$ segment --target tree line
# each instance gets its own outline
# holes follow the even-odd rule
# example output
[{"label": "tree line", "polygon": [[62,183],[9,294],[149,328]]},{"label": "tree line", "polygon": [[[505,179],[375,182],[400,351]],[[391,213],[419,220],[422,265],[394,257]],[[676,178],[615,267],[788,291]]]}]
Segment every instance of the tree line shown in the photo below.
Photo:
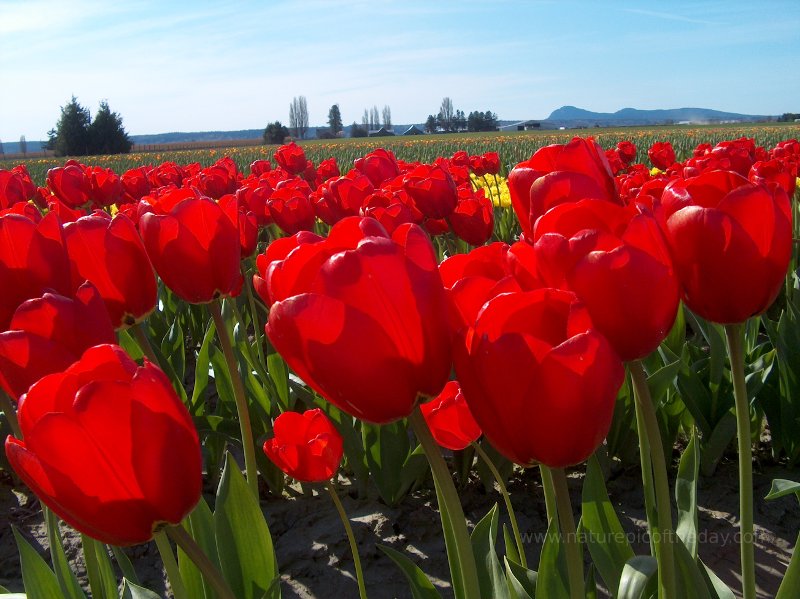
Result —
[{"label": "tree line", "polygon": [[[124,128],[121,116],[110,109],[107,101],[101,101],[93,120],[88,109],[81,105],[73,95],[71,101],[61,108],[60,117],[54,128],[48,132],[48,140],[43,149],[52,151],[58,156],[73,156],[126,153],[130,152],[133,144]],[[426,132],[489,131],[497,129],[497,115],[490,110],[485,112],[473,111],[467,115],[461,110],[455,109],[452,100],[445,96],[437,114],[428,116],[425,126]],[[284,126],[280,121],[269,123],[262,134],[264,142],[270,144],[280,144],[290,137],[303,139],[309,130],[309,119],[307,99],[301,95],[293,98],[289,108],[289,127]],[[381,111],[375,106],[365,109],[360,124],[354,121],[350,128],[350,137],[366,137],[370,132],[382,128],[391,131],[392,127],[391,107],[386,104]],[[328,112],[328,130],[319,133],[320,137],[334,138],[342,135],[344,129],[340,106],[334,103]],[[25,153],[28,147],[23,135],[20,140],[20,152]]]},{"label": "tree line", "polygon": [[[494,131],[498,126],[498,115],[491,111],[472,111],[468,115],[459,109],[455,109],[451,98],[444,97],[437,115],[429,115],[425,124],[425,130],[429,133],[467,131],[471,132]],[[264,142],[268,144],[280,144],[290,136],[300,139],[304,138],[308,130],[308,110],[305,96],[294,97],[290,105],[288,128],[279,121],[268,123],[263,135]],[[367,137],[371,131],[375,131],[381,128],[391,131],[392,127],[391,107],[385,104],[381,112],[376,105],[371,108],[365,108],[360,123],[353,121],[350,130],[350,137]],[[340,137],[343,131],[343,122],[339,104],[333,104],[329,110],[328,117],[328,130],[318,131],[318,138],[333,138]]]},{"label": "tree line", "polygon": [[55,127],[48,132],[48,141],[43,148],[54,151],[57,156],[74,156],[127,153],[131,150],[133,144],[123,126],[122,119],[118,113],[112,112],[106,100],[101,101],[98,110],[93,120],[89,110],[80,104],[74,95],[70,102],[62,108],[60,117]]}]

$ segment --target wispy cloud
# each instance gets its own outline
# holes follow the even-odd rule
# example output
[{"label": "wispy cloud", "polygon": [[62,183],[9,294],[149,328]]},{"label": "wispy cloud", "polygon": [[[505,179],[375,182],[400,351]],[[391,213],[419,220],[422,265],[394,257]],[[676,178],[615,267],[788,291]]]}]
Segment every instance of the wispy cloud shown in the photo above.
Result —
[{"label": "wispy cloud", "polygon": [[660,19],[690,23],[708,25],[716,25],[720,23],[687,16],[673,12],[664,12],[630,8],[626,8],[622,11]]}]

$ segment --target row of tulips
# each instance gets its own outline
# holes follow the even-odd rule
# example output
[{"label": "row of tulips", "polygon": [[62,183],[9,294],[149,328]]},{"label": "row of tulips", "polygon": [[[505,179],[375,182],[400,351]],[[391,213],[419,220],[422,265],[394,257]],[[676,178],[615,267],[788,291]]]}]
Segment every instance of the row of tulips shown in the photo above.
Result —
[{"label": "row of tulips", "polygon": [[[698,561],[696,540],[673,526],[668,465],[645,368],[685,307],[701,319],[724,325],[730,351],[740,460],[743,596],[755,597],[755,567],[752,549],[751,411],[744,377],[742,323],[768,309],[783,288],[792,255],[792,205],[800,145],[792,139],[766,151],[745,138],[697,149],[688,161],[676,164],[668,142],[649,148],[652,169],[634,162],[638,150],[628,141],[604,152],[591,138],[544,148],[509,171],[508,188],[521,235],[492,242],[495,208],[476,182],[503,171],[495,152],[471,157],[463,151],[429,164],[403,162],[384,149],[367,153],[343,176],[334,160],[314,165],[294,143],[278,149],[275,162],[256,161],[245,178],[229,158],[205,168],[166,163],[117,173],[72,161],[48,173],[46,188],[34,185],[23,166],[0,172],[0,278],[7,292],[0,300],[0,382],[5,392],[2,409],[13,433],[5,443],[12,468],[41,499],[48,519],[58,516],[85,535],[84,548],[93,596],[108,596],[108,555],[96,542],[116,547],[156,540],[176,597],[259,597],[280,595],[275,557],[259,502],[259,472],[275,491],[283,478],[264,456],[297,480],[320,483],[334,478],[345,454],[348,472],[385,490],[389,479],[402,478],[365,458],[373,443],[397,444],[409,461],[408,425],[431,465],[456,597],[586,597],[585,577],[564,470],[588,460],[610,432],[627,365],[632,384],[653,556],[638,556],[607,534],[606,545],[588,547],[606,587],[617,597],[731,596],[729,590]],[[507,500],[503,477],[484,447],[525,468],[540,467],[553,540],[537,571],[529,568],[510,505],[506,504],[515,534],[501,562],[494,548],[497,512],[493,511],[469,533],[453,480],[436,442],[456,452],[472,447],[492,473]],[[56,527],[51,530],[52,571],[20,545],[28,596],[36,596],[32,571],[64,597],[84,594],[64,563]],[[230,457],[220,459],[219,420],[238,423],[246,477]],[[408,557],[386,550],[408,575],[416,596],[436,592]],[[200,498],[203,471],[216,481],[224,460],[214,512]],[[193,388],[185,389],[185,346],[196,361]],[[131,589],[137,581],[122,552],[114,551]],[[353,535],[360,596],[367,596]],[[587,481],[597,488],[595,465],[590,460]],[[209,395],[209,364],[214,374],[216,395]],[[594,526],[584,505],[582,528]],[[334,484],[326,485],[342,515]],[[179,545],[177,565],[168,538]],[[596,526],[620,527],[613,517]]]}]

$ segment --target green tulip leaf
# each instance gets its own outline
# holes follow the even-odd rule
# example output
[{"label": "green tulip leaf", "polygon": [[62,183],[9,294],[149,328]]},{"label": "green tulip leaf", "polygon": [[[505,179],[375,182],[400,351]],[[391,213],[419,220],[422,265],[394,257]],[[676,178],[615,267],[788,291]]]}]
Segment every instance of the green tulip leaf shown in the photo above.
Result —
[{"label": "green tulip leaf", "polygon": [[109,546],[111,549],[115,559],[122,573],[124,578],[133,583],[138,585],[140,584],[139,579],[129,558],[122,548],[115,546]]},{"label": "green tulip leaf", "polygon": [[195,367],[193,392],[190,402],[190,412],[194,415],[200,415],[204,413],[205,409],[205,405],[203,401],[209,382],[210,347],[215,337],[216,331],[212,321],[205,334],[199,351],[197,355]]},{"label": "green tulip leaf", "polygon": [[507,582],[495,549],[498,524],[499,520],[497,503],[476,525],[471,535],[471,541],[476,563],[479,583],[482,597],[492,597],[496,599],[509,599]]},{"label": "green tulip leaf", "polygon": [[178,320],[174,320],[161,342],[161,351],[164,356],[172,367],[177,380],[183,381],[185,370],[185,364],[184,333]]},{"label": "green tulip leaf", "polygon": [[393,423],[381,425],[362,423],[362,439],[369,471],[382,499],[390,505],[394,505],[402,498],[403,474],[403,468],[410,454],[410,445],[408,431],[405,421],[401,419]]},{"label": "green tulip leaf", "polygon": [[377,544],[378,548],[394,561],[395,564],[401,569],[409,584],[413,599],[441,599],[441,596],[430,581],[426,574],[404,554],[385,545]]},{"label": "green tulip leaf", "polygon": [[[131,334],[126,328],[118,331],[119,344],[133,360],[139,361],[144,355],[138,344]],[[134,326],[140,326],[139,324]]]},{"label": "green tulip leaf", "polygon": [[116,578],[105,545],[86,535],[81,535],[84,554],[87,566],[87,570],[92,597],[98,599],[115,599],[118,595]]},{"label": "green tulip leaf", "polygon": [[278,398],[284,411],[289,409],[289,374],[287,365],[281,356],[276,351],[268,355],[266,359],[267,363],[267,370],[272,380],[277,392]]},{"label": "green tulip leaf", "polygon": [[770,492],[766,495],[765,499],[772,500],[794,493],[800,501],[800,483],[784,479],[772,479]]},{"label": "green tulip leaf", "polygon": [[535,599],[536,588],[537,584],[537,572],[526,568],[517,562],[512,560],[505,556],[504,562],[509,592],[511,599]]},{"label": "green tulip leaf", "polygon": [[713,599],[735,599],[735,595],[731,589],[709,568],[699,559],[700,567],[700,572]]},{"label": "green tulip leaf", "polygon": [[512,532],[506,524],[504,523],[502,528],[505,548],[505,554],[508,559],[519,564],[521,562],[516,543]]},{"label": "green tulip leaf", "polygon": [[673,544],[676,568],[677,597],[691,597],[694,599],[712,599],[707,585],[700,568],[695,560],[679,537],[675,537],[675,541]]},{"label": "green tulip leaf", "polygon": [[598,599],[598,587],[596,577],[596,569],[594,564],[591,564],[587,573],[585,584],[585,595],[586,599]]},{"label": "green tulip leaf", "polygon": [[701,464],[703,473],[708,476],[712,474],[727,448],[736,437],[737,431],[737,425],[734,411],[731,409],[722,416],[712,431],[708,440],[704,445],[701,458]]},{"label": "green tulip leaf", "polygon": [[582,493],[582,509],[581,524],[589,551],[600,575],[608,588],[618,588],[621,575],[626,563],[633,557],[634,553],[608,496],[601,467],[596,457],[592,455],[588,461]]},{"label": "green tulip leaf", "polygon": [[233,457],[228,453],[217,494],[214,517],[214,526],[220,566],[223,575],[238,599],[260,599],[272,586],[275,590],[269,597],[280,598],[280,587],[272,584],[279,577],[277,562],[269,529],[258,502],[250,489]]},{"label": "green tulip leaf", "polygon": [[775,599],[794,599],[800,596],[800,551],[797,550],[798,544],[800,544],[800,535],[799,535],[788,567],[785,573],[777,594]]},{"label": "green tulip leaf", "polygon": [[47,532],[48,542],[50,546],[50,554],[53,565],[53,570],[59,583],[64,599],[85,599],[86,597],[74,573],[70,567],[66,557],[59,529],[57,516],[49,508],[43,507],[44,518],[47,526]]},{"label": "green tulip leaf", "polygon": [[698,519],[697,496],[697,483],[699,468],[699,456],[697,439],[693,428],[691,439],[680,460],[675,486],[676,503],[678,512],[678,521],[676,529],[676,533],[688,550],[693,559],[697,559],[698,551]]},{"label": "green tulip leaf", "polygon": [[568,584],[567,568],[565,551],[561,538],[559,527],[556,519],[551,519],[541,551],[536,588],[536,597],[551,599],[568,599],[570,595]]},{"label": "green tulip leaf", "polygon": [[123,585],[121,599],[159,599],[158,595],[152,591],[136,584],[126,579],[123,579]]},{"label": "green tulip leaf", "polygon": [[625,565],[621,574],[619,588],[616,595],[617,599],[641,599],[650,595],[650,589],[654,590],[657,579],[657,574],[658,564],[655,558],[651,556],[638,555],[629,559]]},{"label": "green tulip leaf", "polygon": [[[197,506],[182,523],[182,525],[194,541],[199,545],[203,552],[219,571],[220,567],[214,528],[214,517],[206,501],[202,497]],[[179,546],[178,551],[178,561],[180,573],[189,597],[200,599],[215,599],[217,595],[195,564]]]},{"label": "green tulip leaf", "polygon": [[58,580],[56,576],[44,560],[19,532],[17,528],[12,525],[12,530],[15,538],[20,556],[23,583],[27,599],[54,599],[62,596]]}]

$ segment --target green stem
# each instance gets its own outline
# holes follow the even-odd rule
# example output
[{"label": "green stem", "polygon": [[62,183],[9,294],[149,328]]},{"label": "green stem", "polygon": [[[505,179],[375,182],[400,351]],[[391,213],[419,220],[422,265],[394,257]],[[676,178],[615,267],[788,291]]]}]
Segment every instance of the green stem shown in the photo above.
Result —
[{"label": "green stem", "polygon": [[451,476],[438,445],[433,438],[421,412],[417,406],[408,418],[409,422],[429,461],[436,489],[445,540],[452,535],[452,542],[447,544],[448,558],[450,562],[452,580],[454,589],[461,590],[462,595],[456,594],[456,599],[480,599],[480,590],[475,560],[463,510]]},{"label": "green stem", "polygon": [[172,589],[174,599],[189,599],[176,559],[169,541],[163,530],[155,533],[154,538]]},{"label": "green stem", "polygon": [[219,599],[236,599],[233,592],[217,568],[194,540],[181,525],[166,527],[166,533],[180,548],[189,558],[203,575],[206,580],[213,588]]},{"label": "green stem", "polygon": [[480,446],[477,442],[470,443],[476,452],[485,463],[491,472],[499,486],[501,494],[504,500],[511,524],[521,564],[523,567],[527,568],[527,563],[522,540],[514,510],[505,484],[502,477],[491,459]]},{"label": "green stem", "polygon": [[143,322],[140,323],[132,327],[137,343],[144,354],[151,363],[160,366],[159,360],[155,354],[149,339],[144,328],[147,325]]},{"label": "green stem", "polygon": [[357,546],[351,525],[343,506],[331,482],[330,481],[325,485],[333,501],[346,532],[353,557],[360,597],[362,599],[367,599],[367,597],[362,568]]},{"label": "green stem", "polygon": [[570,594],[570,599],[585,599],[585,590],[583,574],[583,561],[577,535],[567,482],[566,474],[562,468],[549,469],[552,474],[556,497],[561,534],[565,550]]},{"label": "green stem", "polygon": [[258,498],[258,474],[255,455],[254,442],[249,412],[244,386],[233,351],[231,340],[221,312],[221,299],[208,304],[213,319],[232,383],[237,410],[239,418],[245,462],[246,477],[249,486],[255,497]]},{"label": "green stem", "polygon": [[0,389],[0,411],[4,414],[13,434],[18,440],[22,440],[23,436],[19,424],[15,408],[10,397],[6,393],[4,390]]},{"label": "green stem", "polygon": [[539,468],[545,500],[546,511],[548,522],[553,521],[557,518],[557,505],[555,489],[552,474],[549,468],[541,464],[540,464]]},{"label": "green stem", "polygon": [[259,364],[264,365],[266,364],[263,346],[262,336],[264,332],[260,325],[255,303],[255,300],[252,287],[252,276],[248,278],[247,273],[243,272],[245,279],[244,284],[249,306],[251,319],[253,324],[258,358]]},{"label": "green stem", "polygon": [[649,531],[649,540],[651,555],[658,559],[659,549],[655,542],[655,537],[661,533],[655,506],[656,505],[652,471],[652,465],[650,457],[650,445],[645,424],[645,419],[640,401],[634,400],[636,423],[639,442],[640,463],[642,473],[643,491],[645,503],[646,515]]},{"label": "green stem", "polygon": [[728,324],[725,328],[733,382],[737,425],[739,465],[740,518],[742,585],[743,599],[755,599],[756,595],[754,545],[752,459],[750,410],[744,372],[744,358],[742,344],[743,324]]},{"label": "green stem", "polygon": [[675,565],[673,544],[674,532],[672,525],[671,502],[666,463],[656,412],[650,394],[645,371],[639,360],[628,362],[634,388],[635,400],[639,409],[637,416],[642,415],[649,445],[655,494],[658,525],[658,534],[654,534],[659,568],[659,596],[663,599],[675,599]]}]

